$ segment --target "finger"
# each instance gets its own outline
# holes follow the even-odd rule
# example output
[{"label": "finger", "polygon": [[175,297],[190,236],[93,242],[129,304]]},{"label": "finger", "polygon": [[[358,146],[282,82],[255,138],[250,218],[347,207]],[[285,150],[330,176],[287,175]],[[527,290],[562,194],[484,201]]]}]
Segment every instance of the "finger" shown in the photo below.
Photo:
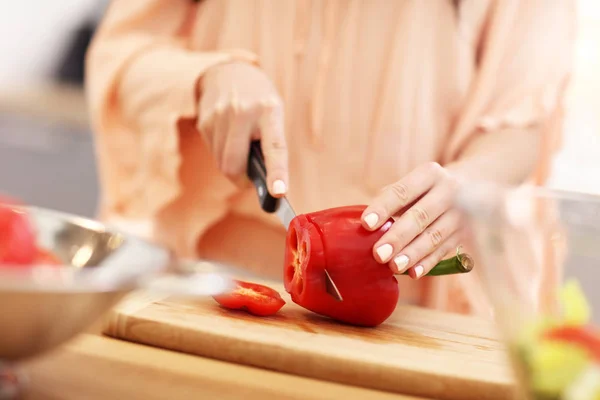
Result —
[{"label": "finger", "polygon": [[[215,128],[216,121],[220,119],[220,115],[224,112],[228,103],[227,97],[229,96],[221,94],[205,92],[202,95],[199,112],[199,120],[197,124],[197,127],[200,132],[211,133]],[[208,137],[211,144],[211,151],[212,149],[212,137]]]},{"label": "finger", "polygon": [[287,193],[288,183],[288,153],[286,140],[284,132],[284,127],[283,110],[279,101],[273,101],[265,104],[262,110],[259,125],[261,136],[261,145],[265,160],[265,164],[267,171],[267,182],[270,194],[276,197],[281,197]]},{"label": "finger", "polygon": [[380,262],[385,263],[389,261],[392,257],[403,249],[429,226],[435,220],[452,206],[453,196],[453,190],[451,186],[446,184],[436,186],[432,189],[420,200],[398,218],[392,226],[374,245],[374,251]]},{"label": "finger", "polygon": [[402,208],[414,201],[433,186],[443,168],[436,163],[430,163],[421,166],[415,169],[399,181],[391,185],[380,194],[365,210],[362,216],[363,226],[369,230],[376,230],[390,217],[397,213]]},{"label": "finger", "polygon": [[398,210],[392,217],[395,220],[399,219],[402,215],[412,207],[420,200],[424,197],[426,193],[418,197],[409,203],[405,206]]},{"label": "finger", "polygon": [[212,146],[211,150],[216,159],[219,170],[223,172],[222,168],[223,164],[224,148],[228,133],[228,128],[231,117],[231,111],[224,103],[218,105],[218,106],[215,110],[213,130],[211,134]]},{"label": "finger", "polygon": [[416,262],[423,259],[432,253],[456,231],[461,227],[462,216],[459,210],[452,209],[444,213],[403,249],[393,257],[389,267],[396,273],[404,273],[407,269],[416,265]]},{"label": "finger", "polygon": [[418,261],[415,266],[409,269],[409,276],[414,279],[418,279],[425,275],[451,252],[455,252],[460,245],[463,235],[463,230],[459,229],[452,234],[435,250],[423,259]]},{"label": "finger", "polygon": [[230,121],[229,120],[228,132],[224,146],[222,163],[221,168],[222,172],[227,176],[231,178],[237,178],[243,175],[247,168],[251,134],[253,127],[253,116],[247,108],[243,107],[238,107]]},{"label": "finger", "polygon": [[197,128],[204,138],[208,141],[207,133],[212,130],[212,126],[214,125],[215,117],[215,111],[216,99],[214,91],[204,90],[201,96],[199,107],[199,113],[198,117]]},{"label": "finger", "polygon": [[213,144],[212,141],[214,130],[215,121],[216,121],[215,115],[214,111],[209,113],[202,113],[200,119],[197,124],[197,128],[201,136],[205,142],[209,149],[213,150],[212,149]]}]

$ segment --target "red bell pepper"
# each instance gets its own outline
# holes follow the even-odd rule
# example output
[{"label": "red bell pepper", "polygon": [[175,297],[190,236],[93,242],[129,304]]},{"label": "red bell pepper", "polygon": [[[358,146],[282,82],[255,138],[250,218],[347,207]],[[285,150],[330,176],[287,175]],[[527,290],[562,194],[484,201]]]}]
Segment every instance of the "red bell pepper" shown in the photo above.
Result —
[{"label": "red bell pepper", "polygon": [[282,308],[285,302],[277,291],[273,289],[263,285],[241,281],[235,281],[237,287],[230,292],[222,295],[212,297],[222,306],[231,309],[243,310],[258,316],[266,316],[274,314]]},{"label": "red bell pepper", "polygon": [[544,334],[544,338],[550,340],[579,345],[586,349],[593,358],[598,362],[600,362],[600,332],[588,326],[562,326],[560,327],[554,328],[548,331]]},{"label": "red bell pepper", "polygon": [[29,265],[34,261],[37,253],[36,240],[35,232],[26,214],[15,209],[14,206],[20,205],[16,201],[3,197],[0,200],[0,264],[4,264],[10,266]]},{"label": "red bell pepper", "polygon": [[[390,268],[377,262],[373,256],[372,249],[377,240],[391,227],[393,220],[388,220],[379,230],[372,232],[363,229],[360,218],[366,206],[350,206],[330,209],[296,216],[291,222],[287,236],[284,271],[284,287],[295,303],[311,311],[349,324],[361,326],[376,326],[384,322],[395,310],[399,296],[398,282]],[[343,301],[339,302],[326,292],[325,269],[326,269],[343,297]]]}]

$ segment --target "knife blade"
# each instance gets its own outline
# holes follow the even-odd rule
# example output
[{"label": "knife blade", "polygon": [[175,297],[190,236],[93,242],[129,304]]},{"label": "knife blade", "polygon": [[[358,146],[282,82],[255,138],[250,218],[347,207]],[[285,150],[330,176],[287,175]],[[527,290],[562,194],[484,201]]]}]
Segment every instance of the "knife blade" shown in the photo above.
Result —
[{"label": "knife blade", "polygon": [[[276,198],[270,195],[268,191],[266,175],[266,168],[260,142],[259,140],[251,142],[249,156],[247,174],[256,189],[260,205],[266,213],[275,213],[287,231],[291,221],[296,215],[291,205],[286,197]],[[325,272],[326,292],[338,301],[343,301],[342,296],[327,270]]]}]

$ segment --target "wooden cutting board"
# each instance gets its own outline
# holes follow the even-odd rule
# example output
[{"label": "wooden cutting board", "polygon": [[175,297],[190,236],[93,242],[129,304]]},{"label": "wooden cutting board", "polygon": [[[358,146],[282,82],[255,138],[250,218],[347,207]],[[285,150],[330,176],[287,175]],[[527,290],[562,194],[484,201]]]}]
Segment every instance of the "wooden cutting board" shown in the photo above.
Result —
[{"label": "wooden cutting board", "polygon": [[437,399],[462,400],[510,399],[513,393],[513,381],[507,355],[491,323],[484,320],[409,306],[400,306],[389,320],[377,328],[359,328],[339,324],[296,306],[280,285],[269,285],[280,290],[288,304],[275,316],[262,318],[224,309],[211,299],[195,300],[137,292],[123,301],[109,316],[103,333],[112,337],[167,349],[319,379],[399,393]]}]

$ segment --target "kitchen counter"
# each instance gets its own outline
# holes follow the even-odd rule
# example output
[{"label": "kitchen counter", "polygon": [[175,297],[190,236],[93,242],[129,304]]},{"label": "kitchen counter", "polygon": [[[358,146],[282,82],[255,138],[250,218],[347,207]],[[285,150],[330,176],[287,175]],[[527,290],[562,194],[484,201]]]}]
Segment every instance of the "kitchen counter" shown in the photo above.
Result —
[{"label": "kitchen counter", "polygon": [[29,374],[31,381],[29,392],[25,399],[51,399],[55,400],[80,399],[128,399],[132,400],[171,399],[246,399],[323,399],[420,400],[416,398],[322,381],[224,362],[155,348],[108,338],[93,331],[80,336],[63,347],[25,365],[25,371]]},{"label": "kitchen counter", "polygon": [[84,93],[76,87],[52,85],[17,91],[8,91],[0,94],[0,159],[5,167],[0,170],[0,191],[30,204],[93,218],[96,214],[99,190],[93,136],[87,124]]},{"label": "kitchen counter", "polygon": [[4,89],[0,95],[0,113],[16,115],[45,121],[49,123],[59,123],[73,128],[88,129],[90,123],[87,109],[85,93],[82,87],[50,82],[44,82],[17,90],[11,89]]}]

